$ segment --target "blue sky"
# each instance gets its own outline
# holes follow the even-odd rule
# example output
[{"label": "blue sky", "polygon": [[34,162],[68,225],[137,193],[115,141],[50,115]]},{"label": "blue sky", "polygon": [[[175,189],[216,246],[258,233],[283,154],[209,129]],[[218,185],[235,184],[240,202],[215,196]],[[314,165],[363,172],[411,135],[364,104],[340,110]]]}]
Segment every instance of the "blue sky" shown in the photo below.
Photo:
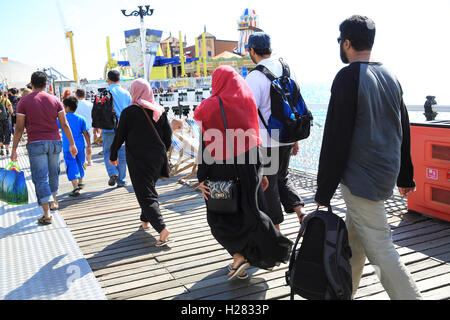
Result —
[{"label": "blue sky", "polygon": [[[139,18],[125,18],[120,9],[134,10],[139,5],[147,4],[155,9],[154,16],[146,19],[146,27],[164,31],[163,38],[171,32],[177,37],[180,30],[186,35],[189,44],[193,44],[194,38],[202,32],[204,26],[219,39],[238,40],[237,20],[246,7],[255,9],[260,18],[261,28],[272,35],[273,50],[288,62],[301,82],[321,82],[330,84],[342,65],[339,56],[339,49],[336,39],[339,35],[338,26],[346,18],[354,14],[368,15],[376,22],[377,35],[373,53],[374,60],[383,62],[397,75],[405,92],[405,101],[409,104],[424,104],[426,95],[436,95],[438,104],[450,105],[450,63],[448,58],[450,53],[450,18],[450,0],[381,0],[377,1],[363,0],[329,0],[301,1],[281,0],[276,2],[267,0],[234,0],[218,1],[197,0],[187,1],[171,0],[60,0],[66,22],[74,32],[75,54],[79,76],[93,80],[101,78],[106,60],[106,36],[110,36],[113,51],[125,47],[123,31],[139,27]],[[0,56],[25,63],[35,67],[52,67],[73,78],[70,52],[55,0],[0,0]]]}]

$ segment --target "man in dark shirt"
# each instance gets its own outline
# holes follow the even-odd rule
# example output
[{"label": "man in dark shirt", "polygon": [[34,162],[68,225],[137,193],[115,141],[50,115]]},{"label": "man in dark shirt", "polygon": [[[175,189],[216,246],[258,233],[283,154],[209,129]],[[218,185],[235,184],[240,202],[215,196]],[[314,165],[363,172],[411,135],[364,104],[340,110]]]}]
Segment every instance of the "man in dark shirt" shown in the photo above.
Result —
[{"label": "man in dark shirt", "polygon": [[371,52],[375,37],[375,24],[371,19],[361,16],[352,16],[340,25],[341,34],[338,39],[342,62],[350,64],[338,73],[332,85],[331,96],[325,127],[317,180],[318,186],[315,198],[318,205],[329,206],[331,199],[340,183],[347,209],[346,222],[352,254],[351,260],[354,296],[359,285],[365,262],[367,257],[379,276],[381,282],[391,299],[421,299],[420,292],[393,245],[390,228],[387,222],[384,201],[391,197],[396,183],[403,197],[415,191],[415,184],[413,178],[413,168],[410,152],[410,132],[408,114],[403,100],[401,87],[394,75],[381,64],[370,61]]}]

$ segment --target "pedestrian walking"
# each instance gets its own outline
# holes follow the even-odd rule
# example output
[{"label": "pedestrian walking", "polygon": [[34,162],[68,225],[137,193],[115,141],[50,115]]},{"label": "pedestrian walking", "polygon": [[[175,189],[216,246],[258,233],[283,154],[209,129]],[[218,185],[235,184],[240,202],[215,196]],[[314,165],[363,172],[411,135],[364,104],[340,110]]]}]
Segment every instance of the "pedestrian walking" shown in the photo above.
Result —
[{"label": "pedestrian walking", "polygon": [[[111,148],[115,135],[114,130],[102,130],[103,145],[103,149],[102,153],[104,157],[104,161],[109,178],[108,185],[112,187],[117,184],[117,187],[124,187],[126,184],[127,164],[125,147],[123,146],[118,149],[118,165],[113,165],[108,161],[110,160]],[[115,70],[112,71],[108,72],[107,78],[107,82],[109,85],[106,90],[110,91],[113,97],[114,108],[119,120],[123,110],[131,105],[131,94],[120,86],[120,73]]]},{"label": "pedestrian walking", "polygon": [[[263,198],[268,208],[267,213],[271,218],[279,231],[279,225],[284,221],[284,217],[282,209],[282,204],[286,213],[297,213],[299,220],[302,221],[305,215],[304,208],[304,202],[295,190],[293,183],[290,178],[289,173],[289,165],[291,155],[297,155],[298,151],[298,143],[281,143],[271,137],[267,127],[271,113],[271,81],[260,70],[254,70],[247,76],[246,81],[253,93],[255,99],[259,117],[259,121],[260,133],[262,141],[262,148],[266,166],[270,165],[270,169],[266,168],[264,175],[268,178],[269,186],[265,192]],[[271,40],[268,34],[262,32],[258,32],[249,36],[248,49],[251,59],[255,64],[264,66],[276,77],[283,75],[283,67],[279,59],[272,57]]]},{"label": "pedestrian walking", "polygon": [[[78,152],[75,158],[73,158],[70,152],[70,143],[65,133],[62,134],[64,160],[66,167],[66,172],[68,179],[72,184],[73,190],[68,195],[72,197],[76,197],[80,195],[80,191],[85,187],[85,183],[83,181],[85,174],[84,166],[86,157],[92,154],[91,140],[89,135],[87,123],[85,118],[75,113],[77,111],[78,101],[75,97],[71,96],[63,100],[63,104],[65,109],[66,118],[71,130]],[[59,121],[57,125],[61,128]]]},{"label": "pedestrian walking", "polygon": [[[92,110],[93,104],[89,101],[86,100],[86,91],[83,89],[77,89],[75,92],[75,96],[78,101],[78,105],[75,113],[81,116],[86,120],[87,129],[90,137],[90,142],[93,143],[94,141],[94,135],[92,125]],[[90,166],[92,165],[92,153],[86,153],[87,161],[87,165]]]},{"label": "pedestrian walking", "polygon": [[32,179],[35,189],[38,203],[42,208],[45,214],[37,221],[41,224],[47,225],[52,223],[52,218],[50,210],[54,210],[58,209],[58,204],[56,198],[59,185],[60,161],[60,156],[62,149],[62,144],[57,122],[57,118],[69,142],[69,151],[74,159],[78,152],[68,123],[67,122],[63,106],[57,98],[45,92],[47,81],[47,77],[44,72],[39,71],[32,73],[31,80],[31,84],[33,92],[22,98],[19,102],[17,109],[16,127],[11,155],[11,161],[18,161],[17,148],[26,126],[28,140],[27,147]]},{"label": "pedestrian walking", "polygon": [[[212,74],[212,96],[204,101],[195,109],[194,118],[202,128],[202,149],[199,155],[198,176],[200,187],[207,203],[207,219],[213,236],[229,253],[234,259],[228,267],[230,279],[236,278],[245,279],[248,275],[245,270],[251,265],[265,269],[269,269],[288,260],[292,242],[277,230],[268,215],[260,210],[257,195],[262,196],[262,183],[266,189],[268,180],[262,177],[262,163],[259,151],[260,139],[256,105],[251,91],[244,79],[229,66],[221,66]],[[225,198],[227,193],[235,207],[231,213],[227,206],[211,207],[209,200]],[[228,137],[227,134],[231,134],[234,138]],[[229,188],[235,188],[232,193]]]},{"label": "pedestrian walking", "polygon": [[110,160],[111,164],[117,166],[122,160],[118,154],[124,143],[126,147],[126,159],[134,191],[142,211],[140,219],[144,230],[150,229],[150,224],[159,234],[159,239],[155,246],[162,247],[173,241],[169,237],[170,233],[163,219],[158,202],[158,194],[155,186],[167,161],[167,153],[172,143],[172,131],[165,111],[163,107],[155,103],[152,90],[149,83],[141,78],[133,82],[130,89],[132,100],[131,105],[123,111],[120,117],[119,125],[111,147]]},{"label": "pedestrian walking", "polygon": [[371,61],[371,54],[376,32],[375,24],[370,18],[355,15],[341,23],[339,40],[341,60],[347,65],[336,76],[333,82],[321,150],[315,198],[318,205],[328,206],[339,184],[347,207],[346,222],[352,254],[351,260],[353,287],[353,297],[356,293],[367,257],[378,273],[382,284],[391,299],[421,299],[421,295],[413,279],[402,262],[393,244],[390,228],[387,221],[384,203],[392,194],[396,183],[402,196],[406,196],[415,191],[415,185],[410,150],[410,128],[407,110],[402,97],[403,93],[400,84],[394,75],[382,63]]}]

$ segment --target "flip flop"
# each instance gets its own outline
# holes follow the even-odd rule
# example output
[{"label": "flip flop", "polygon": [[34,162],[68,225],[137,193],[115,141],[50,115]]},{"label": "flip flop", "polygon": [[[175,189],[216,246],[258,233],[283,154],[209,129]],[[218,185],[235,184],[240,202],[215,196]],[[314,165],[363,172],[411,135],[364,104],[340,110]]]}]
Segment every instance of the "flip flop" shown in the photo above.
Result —
[{"label": "flip flop", "polygon": [[42,225],[48,225],[52,224],[52,217],[48,218],[47,218],[44,216],[42,216],[42,217],[38,219],[38,223]]},{"label": "flip flop", "polygon": [[227,279],[230,280],[231,280],[235,278],[236,277],[239,279],[246,279],[248,278],[248,274],[246,272],[244,276],[240,276],[240,274],[246,270],[251,265],[247,262],[240,265],[237,269],[233,267],[231,271],[234,271],[233,275],[232,275]]},{"label": "flip flop", "polygon": [[80,196],[80,192],[78,192],[82,189],[81,188],[77,188],[75,189],[71,192],[69,194],[70,197],[76,197]]},{"label": "flip flop", "polygon": [[157,241],[161,243],[159,245],[158,243],[154,245],[157,247],[162,247],[167,245],[167,244],[175,242],[175,240],[168,239],[164,242],[161,240],[159,240]]},{"label": "flip flop", "polygon": [[54,206],[53,209],[50,205],[50,211],[55,211],[59,210],[59,204],[56,202],[54,202]]}]

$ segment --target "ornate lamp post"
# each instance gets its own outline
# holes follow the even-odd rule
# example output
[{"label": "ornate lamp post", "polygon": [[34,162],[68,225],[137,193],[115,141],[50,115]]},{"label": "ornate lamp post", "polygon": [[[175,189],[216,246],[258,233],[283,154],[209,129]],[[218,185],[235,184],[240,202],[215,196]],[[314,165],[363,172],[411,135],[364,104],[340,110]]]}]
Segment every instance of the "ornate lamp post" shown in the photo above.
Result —
[{"label": "ornate lamp post", "polygon": [[136,10],[130,13],[131,14],[126,14],[126,10],[121,10],[124,16],[128,17],[133,16],[139,16],[140,18],[141,28],[140,27],[141,45],[143,58],[144,68],[144,76],[145,80],[149,81],[148,66],[149,60],[147,56],[148,56],[149,52],[146,45],[146,31],[144,23],[144,17],[147,16],[152,16],[153,14],[154,9],[150,9],[150,5],[146,5],[144,10],[144,6],[138,6],[139,10]]}]

